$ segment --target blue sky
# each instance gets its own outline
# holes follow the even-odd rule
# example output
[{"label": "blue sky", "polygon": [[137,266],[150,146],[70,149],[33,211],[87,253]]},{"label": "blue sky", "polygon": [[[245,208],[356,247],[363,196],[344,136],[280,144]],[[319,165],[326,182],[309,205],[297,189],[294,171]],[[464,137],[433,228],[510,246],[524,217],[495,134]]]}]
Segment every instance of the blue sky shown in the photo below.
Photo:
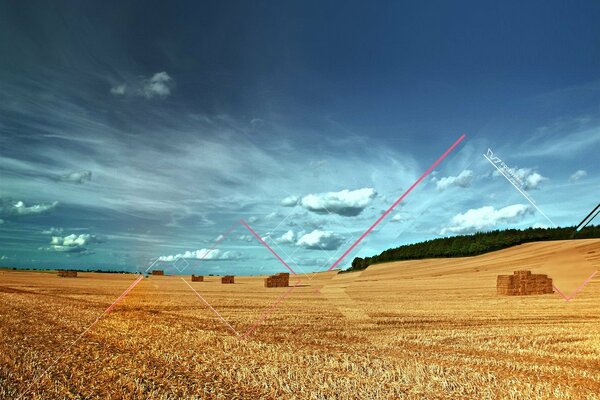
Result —
[{"label": "blue sky", "polygon": [[2,3],[0,12],[0,265],[22,267],[71,267],[143,270],[159,257],[165,269],[180,258],[179,266],[189,264],[185,272],[251,274],[284,271],[283,266],[238,222],[241,217],[299,272],[325,269],[464,132],[468,138],[341,264],[346,267],[356,255],[371,255],[393,246],[448,235],[501,228],[551,225],[482,157],[489,147],[517,174],[536,203],[556,225],[574,225],[598,203],[600,128],[600,2],[478,2],[378,3],[350,2],[227,2],[119,2],[41,2]]}]

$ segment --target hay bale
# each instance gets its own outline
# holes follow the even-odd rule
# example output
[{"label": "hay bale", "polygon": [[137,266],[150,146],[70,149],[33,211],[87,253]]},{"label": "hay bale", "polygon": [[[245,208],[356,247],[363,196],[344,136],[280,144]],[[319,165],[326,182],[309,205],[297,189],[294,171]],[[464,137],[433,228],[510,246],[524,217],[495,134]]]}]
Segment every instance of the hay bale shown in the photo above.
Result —
[{"label": "hay bale", "polygon": [[531,271],[523,270],[518,271],[514,271],[513,275],[499,275],[497,278],[497,295],[531,295],[548,294],[553,293],[552,279],[544,274],[531,274]]},{"label": "hay bale", "polygon": [[279,274],[272,275],[264,279],[264,287],[289,287],[289,273],[277,273]]},{"label": "hay bale", "polygon": [[162,270],[152,270],[152,273],[151,274],[155,276],[164,276],[164,271]]},{"label": "hay bale", "polygon": [[191,278],[192,282],[203,282],[204,280],[204,276],[198,276],[192,275]]},{"label": "hay bale", "polygon": [[223,276],[221,279],[221,283],[224,284],[233,284],[234,282],[234,276]]},{"label": "hay bale", "polygon": [[77,271],[69,270],[59,270],[58,272],[58,276],[61,277],[66,277],[75,278],[78,276]]}]

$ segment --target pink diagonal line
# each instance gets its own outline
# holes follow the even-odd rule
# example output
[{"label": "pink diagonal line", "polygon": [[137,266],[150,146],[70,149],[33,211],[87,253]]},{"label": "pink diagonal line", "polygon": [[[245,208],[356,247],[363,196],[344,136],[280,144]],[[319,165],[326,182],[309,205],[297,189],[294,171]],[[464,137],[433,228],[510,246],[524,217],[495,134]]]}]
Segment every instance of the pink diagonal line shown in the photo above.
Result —
[{"label": "pink diagonal line", "polygon": [[118,302],[124,298],[126,294],[130,292],[143,278],[143,275],[140,275],[125,291],[106,309],[94,321],[65,349],[45,371],[34,380],[30,384],[20,396],[16,400],[23,398],[31,389],[43,376],[47,374],[49,370],[53,368],[65,354],[67,354],[72,347],[100,320],[104,315],[108,313],[115,307]]},{"label": "pink diagonal line", "polygon": [[571,296],[567,296],[555,286],[553,284],[553,288],[568,302],[574,298],[593,278],[598,272],[599,271],[595,271],[575,290]]},{"label": "pink diagonal line", "polygon": [[554,290],[556,290],[567,302],[570,301],[570,298],[563,293],[559,288],[554,285],[553,286]]},{"label": "pink diagonal line", "polygon": [[463,133],[428,169],[387,209],[353,244],[331,265],[327,271],[330,271],[336,267],[359,243],[383,220],[411,191],[428,175],[432,172],[435,167],[448,156],[448,154],[467,136]]},{"label": "pink diagonal line", "polygon": [[222,315],[208,302],[183,278],[181,278],[192,290],[215,314],[228,326],[230,330],[236,334],[238,336],[240,335]]},{"label": "pink diagonal line", "polygon": [[[407,191],[388,208],[384,214],[383,214],[350,246],[327,271],[329,271],[336,267],[374,228],[412,191],[439,163],[445,159],[448,155],[467,135],[463,134],[424,172]],[[245,337],[252,333],[261,322],[288,296],[291,291],[297,287],[298,282],[296,286],[292,287],[272,305],[269,312],[264,314],[261,318],[244,336]],[[289,267],[256,233],[242,220],[241,223],[246,226],[257,239],[264,245],[289,269],[293,272]]]},{"label": "pink diagonal line", "polygon": [[290,287],[276,302],[272,304],[270,308],[265,312],[262,315],[253,325],[242,337],[245,338],[249,336],[266,318],[270,316],[280,303],[296,288],[297,288],[301,281],[297,281],[294,286]]},{"label": "pink diagonal line", "polygon": [[272,248],[246,223],[243,219],[242,219],[240,221],[252,234],[252,235],[256,237],[258,241],[270,251],[283,265],[295,275],[297,274]]}]

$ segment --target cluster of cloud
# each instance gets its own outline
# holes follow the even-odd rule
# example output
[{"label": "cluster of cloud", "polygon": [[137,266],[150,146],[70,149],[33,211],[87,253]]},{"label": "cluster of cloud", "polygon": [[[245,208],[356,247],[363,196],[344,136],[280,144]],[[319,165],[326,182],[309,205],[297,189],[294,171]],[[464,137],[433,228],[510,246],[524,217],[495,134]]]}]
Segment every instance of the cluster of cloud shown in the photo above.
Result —
[{"label": "cluster of cloud", "polygon": [[86,246],[93,243],[101,243],[104,241],[95,235],[89,234],[79,234],[81,235],[72,234],[64,237],[58,236],[52,237],[49,247],[42,249],[44,250],[65,253],[90,253]]},{"label": "cluster of cloud", "polygon": [[588,175],[586,170],[577,170],[576,172],[572,174],[569,178],[569,182],[573,183],[574,182],[578,181],[583,178],[584,178]]},{"label": "cluster of cloud", "polygon": [[113,87],[109,90],[113,95],[120,96],[130,95],[133,96],[141,96],[149,99],[157,97],[163,98],[170,95],[174,82],[173,80],[165,71],[155,73],[151,78],[143,78],[137,81],[129,83],[124,83]]},{"label": "cluster of cloud", "polygon": [[326,250],[333,250],[338,249],[344,240],[339,236],[335,233],[331,231],[325,231],[316,229],[311,232],[300,237],[295,244],[306,249],[315,250],[319,249]]},{"label": "cluster of cloud", "polygon": [[27,206],[23,201],[16,201],[8,198],[0,199],[0,216],[8,217],[15,216],[23,216],[40,214],[48,212],[54,209],[58,204],[58,202],[46,203],[35,204],[31,206]]},{"label": "cluster of cloud", "polygon": [[290,229],[274,241],[284,244],[290,244],[310,250],[333,250],[338,249],[343,242],[343,238],[338,235],[334,232],[325,230],[316,229],[309,233],[301,232],[297,234]]},{"label": "cluster of cloud", "polygon": [[201,260],[222,261],[238,260],[242,259],[242,255],[238,252],[232,251],[224,251],[217,249],[203,249],[205,248],[192,251],[187,251],[183,253],[174,255],[160,256],[157,260],[164,262],[171,262],[175,261],[180,258]]},{"label": "cluster of cloud", "polygon": [[[527,190],[533,190],[538,189],[541,183],[548,180],[548,178],[543,176],[531,168],[520,168],[518,169],[511,169],[512,174],[513,174],[519,179],[522,184],[522,189]],[[500,172],[494,170],[494,176],[501,176]]]},{"label": "cluster of cloud", "polygon": [[81,184],[87,181],[91,181],[92,176],[92,172],[88,170],[81,170],[83,171],[78,171],[63,175],[58,178],[59,181],[75,183]]},{"label": "cluster of cloud", "polygon": [[378,193],[372,188],[363,188],[355,190],[344,190],[336,192],[330,192],[314,194],[309,194],[301,198],[294,196],[285,197],[281,202],[282,206],[292,206],[299,205],[309,211],[320,214],[337,214],[343,216],[357,216],[366,208]]},{"label": "cluster of cloud", "polygon": [[461,234],[472,233],[497,228],[499,224],[515,222],[534,211],[529,206],[522,204],[514,204],[500,209],[496,209],[492,206],[486,206],[476,209],[470,209],[464,213],[460,213],[454,216],[451,221],[451,225],[442,229],[440,233],[443,235],[450,234]]},{"label": "cluster of cloud", "polygon": [[238,236],[238,240],[247,242],[251,242],[254,239],[252,235],[248,234],[243,234]]},{"label": "cluster of cloud", "polygon": [[523,181],[525,190],[530,190],[538,188],[542,182],[546,181],[549,179],[534,171],[530,168],[521,168],[514,171],[517,176]]},{"label": "cluster of cloud", "polygon": [[432,181],[436,183],[436,187],[438,191],[442,191],[447,189],[452,186],[464,188],[469,187],[474,179],[474,175],[473,171],[469,170],[464,170],[457,176],[451,176],[439,178],[440,179],[433,177]]}]

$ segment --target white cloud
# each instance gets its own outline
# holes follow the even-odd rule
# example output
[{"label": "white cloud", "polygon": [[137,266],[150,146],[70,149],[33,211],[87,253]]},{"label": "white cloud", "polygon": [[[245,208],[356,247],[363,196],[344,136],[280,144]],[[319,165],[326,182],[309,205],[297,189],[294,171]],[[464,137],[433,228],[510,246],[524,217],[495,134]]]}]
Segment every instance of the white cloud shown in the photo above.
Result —
[{"label": "white cloud", "polygon": [[231,251],[224,251],[217,249],[203,249],[205,248],[193,251],[187,251],[183,253],[174,255],[162,256],[159,257],[159,261],[167,262],[171,262],[176,260],[180,258],[190,259],[207,260],[218,260],[222,261],[229,260],[237,260],[241,259],[241,255],[237,252]]},{"label": "white cloud", "polygon": [[0,219],[0,224],[3,224],[4,222],[4,220],[2,219]]},{"label": "white cloud", "polygon": [[275,212],[270,213],[267,215],[265,217],[266,220],[271,220],[276,218],[280,216],[278,212],[274,211]]},{"label": "white cloud", "polygon": [[121,84],[111,88],[110,90],[111,94],[115,95],[119,95],[121,96],[126,94],[127,87],[125,84]]},{"label": "white cloud", "polygon": [[157,97],[163,98],[169,96],[173,87],[174,81],[165,71],[155,73],[151,78],[141,78],[125,83],[114,86],[110,89],[111,94],[118,96],[124,96],[128,95],[133,96],[141,96],[149,99]]},{"label": "white cloud", "polygon": [[248,222],[251,223],[253,223],[257,221],[258,219],[257,217],[253,216],[252,216],[248,218]]},{"label": "white cloud", "polygon": [[570,176],[569,181],[570,183],[575,182],[587,176],[587,171],[583,170],[578,170]]},{"label": "white cloud", "polygon": [[53,235],[59,236],[57,235],[62,235],[63,231],[63,229],[62,228],[50,227],[49,229],[42,231],[42,234]]},{"label": "white cloud", "polygon": [[214,240],[217,242],[222,241],[225,237],[225,236],[221,234]]},{"label": "white cloud", "polygon": [[280,243],[294,243],[296,235],[295,234],[292,230],[289,230],[276,240],[276,241]]},{"label": "white cloud", "polygon": [[172,81],[172,79],[165,71],[156,73],[149,79],[144,81],[143,89],[143,94],[146,98],[161,97],[165,97],[171,94],[170,88]]},{"label": "white cloud", "polygon": [[343,239],[331,231],[313,230],[311,233],[305,234],[298,239],[297,245],[306,249],[316,250],[320,249],[327,250],[334,250],[340,247],[343,242]]},{"label": "white cloud", "polygon": [[397,222],[402,221],[407,219],[407,217],[402,213],[396,213],[391,219],[392,222]]},{"label": "white cloud", "polygon": [[252,119],[251,119],[250,123],[252,127],[257,128],[263,125],[264,125],[264,121],[260,118],[254,118]]},{"label": "white cloud", "polygon": [[473,171],[469,170],[464,170],[457,176],[451,176],[439,178],[435,178],[431,179],[436,183],[437,190],[442,191],[446,189],[451,186],[455,186],[465,188],[470,186],[473,180],[474,176]]},{"label": "white cloud", "polygon": [[[518,169],[511,169],[512,173],[518,178],[523,185],[523,190],[533,190],[538,188],[542,182],[549,180],[531,168],[520,168]],[[493,172],[496,177],[501,175],[497,170]]]},{"label": "white cloud", "polygon": [[72,234],[64,237],[58,236],[53,236],[50,243],[50,247],[44,248],[44,250],[50,251],[70,253],[81,253],[87,251],[86,245],[93,243],[101,243],[104,241],[95,235],[87,234],[79,234],[81,235]]},{"label": "white cloud", "polygon": [[292,207],[297,205],[299,201],[299,197],[297,196],[293,196],[293,195],[285,198],[281,201],[281,205],[287,207]]},{"label": "white cloud", "polygon": [[59,178],[60,181],[76,183],[81,184],[85,182],[86,181],[90,181],[92,177],[92,172],[88,170],[81,170],[83,171],[78,171],[74,172],[64,175]]},{"label": "white cloud", "polygon": [[338,192],[331,192],[316,194],[309,194],[301,199],[300,204],[307,210],[320,214],[333,213],[344,216],[358,216],[377,194],[373,188],[363,188],[351,191],[346,189]]},{"label": "white cloud", "polygon": [[31,206],[27,206],[23,201],[16,201],[9,199],[0,199],[0,215],[7,216],[22,216],[40,214],[53,210],[58,204],[58,202],[36,204]]},{"label": "white cloud", "polygon": [[515,204],[497,210],[491,206],[486,206],[476,209],[471,209],[464,213],[455,215],[451,221],[451,225],[442,229],[440,233],[444,235],[451,233],[471,233],[496,228],[499,224],[515,222],[531,212],[532,214],[532,210],[529,206],[522,204]]},{"label": "white cloud", "polygon": [[238,237],[238,240],[249,242],[251,242],[253,240],[253,236],[251,235],[247,235],[243,234]]},{"label": "white cloud", "polygon": [[539,173],[527,168],[517,169],[516,172],[517,176],[524,182],[524,189],[528,190],[533,189],[537,189],[542,182],[548,180],[548,178],[544,177]]}]

